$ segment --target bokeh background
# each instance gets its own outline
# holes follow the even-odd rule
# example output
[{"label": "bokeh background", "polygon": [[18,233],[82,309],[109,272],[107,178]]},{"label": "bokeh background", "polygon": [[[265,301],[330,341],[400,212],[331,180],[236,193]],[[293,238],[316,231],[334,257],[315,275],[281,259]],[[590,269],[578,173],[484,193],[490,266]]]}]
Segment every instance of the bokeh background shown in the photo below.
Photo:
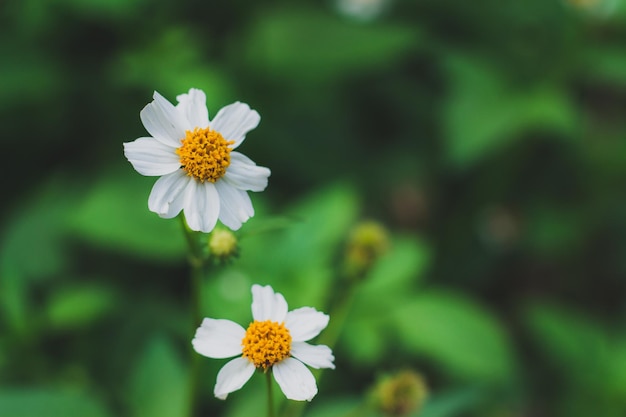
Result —
[{"label": "bokeh background", "polygon": [[[191,335],[188,270],[183,237],[175,220],[163,220],[147,210],[147,197],[155,179],[139,176],[123,156],[122,143],[146,135],[138,114],[156,90],[172,101],[192,86],[205,90],[210,114],[236,100],[247,102],[262,115],[261,125],[249,134],[241,151],[273,172],[267,191],[252,196],[257,214],[241,231],[241,259],[206,278],[202,314],[247,323],[251,283],[272,284],[295,307],[310,305],[322,310],[345,283],[336,277],[350,230],[362,220],[375,220],[388,229],[390,247],[362,282],[335,351],[337,369],[320,380],[320,393],[305,412],[330,417],[361,410],[361,415],[381,415],[359,408],[382,374],[408,368],[420,373],[429,387],[429,398],[418,416],[563,417],[626,415],[626,3],[619,0],[528,0],[524,1],[384,0],[289,1],[5,0],[0,6],[0,106],[4,197],[0,209],[0,402],[1,416],[130,416],[177,417],[184,410]],[[212,396],[214,378],[223,361],[202,361],[201,415],[256,416],[264,406],[262,377],[221,403]]]}]

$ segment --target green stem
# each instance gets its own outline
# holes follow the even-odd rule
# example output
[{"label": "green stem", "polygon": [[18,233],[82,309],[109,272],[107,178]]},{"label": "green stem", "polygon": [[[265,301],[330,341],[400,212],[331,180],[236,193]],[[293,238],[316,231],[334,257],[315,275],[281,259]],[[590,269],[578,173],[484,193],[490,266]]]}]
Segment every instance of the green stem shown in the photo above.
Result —
[{"label": "green stem", "polygon": [[273,417],[275,416],[274,412],[274,408],[272,390],[272,373],[271,369],[270,369],[265,372],[267,384],[268,406],[268,414],[267,412],[268,417]]},{"label": "green stem", "polygon": [[[191,315],[191,334],[193,335],[200,324],[201,316],[202,285],[204,270],[204,263],[202,255],[202,250],[194,232],[188,227],[183,214],[179,216],[188,247],[188,260],[190,268],[190,293]],[[187,415],[192,416],[195,414],[195,410],[199,387],[199,376],[200,356],[193,349],[190,343],[191,355],[191,361],[189,373],[188,398],[188,406]]]},{"label": "green stem", "polygon": [[196,233],[189,228],[185,220],[183,215],[179,215],[187,244],[189,252],[188,256],[188,260],[191,271],[190,283],[192,318],[192,330],[195,330],[200,323],[201,317],[201,307],[202,285],[204,270],[204,260],[202,254],[202,249],[196,237]]},{"label": "green stem", "polygon": [[[201,321],[201,315],[202,275],[202,264],[197,265],[192,265],[191,276],[191,297],[192,311],[191,315],[192,319],[192,326],[191,335],[193,336]],[[201,356],[194,350],[190,342],[191,352],[191,367],[189,371],[189,397],[188,404],[189,416],[192,417],[195,413],[196,404],[199,390],[200,372],[199,374]]]},{"label": "green stem", "polygon": [[330,313],[330,317],[329,326],[325,329],[317,340],[317,344],[321,344],[329,346],[331,349],[335,346],[344,327],[351,308],[353,303],[358,285],[352,283],[340,297]]}]

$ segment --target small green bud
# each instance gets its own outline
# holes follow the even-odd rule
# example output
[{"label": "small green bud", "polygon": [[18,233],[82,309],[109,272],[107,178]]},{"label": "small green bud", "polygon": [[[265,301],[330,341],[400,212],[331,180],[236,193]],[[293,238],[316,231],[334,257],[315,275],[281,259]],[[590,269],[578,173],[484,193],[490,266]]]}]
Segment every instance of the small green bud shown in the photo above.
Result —
[{"label": "small green bud", "polygon": [[428,394],[427,384],[421,374],[411,370],[404,370],[391,375],[385,375],[378,380],[371,394],[371,398],[374,408],[386,416],[393,417],[400,417],[414,414],[421,409],[424,404]]},{"label": "small green bud", "polygon": [[208,242],[208,246],[210,255],[220,260],[226,261],[238,255],[238,241],[235,235],[232,231],[225,229],[219,229],[215,228],[210,234]]},{"label": "small green bud", "polygon": [[378,258],[387,252],[390,245],[388,231],[379,223],[372,221],[365,221],[355,226],[349,235],[344,256],[344,264],[347,275],[354,278],[362,277],[371,267]]}]

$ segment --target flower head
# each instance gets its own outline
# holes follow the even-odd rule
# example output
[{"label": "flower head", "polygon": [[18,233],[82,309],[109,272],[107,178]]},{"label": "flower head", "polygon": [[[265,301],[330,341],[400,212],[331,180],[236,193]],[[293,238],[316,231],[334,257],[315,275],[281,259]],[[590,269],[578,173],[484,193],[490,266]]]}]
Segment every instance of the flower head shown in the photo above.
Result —
[{"label": "flower head", "polygon": [[198,353],[211,358],[228,358],[241,355],[225,364],[218,373],[214,393],[217,398],[225,399],[228,394],[241,388],[251,377],[255,370],[271,371],[276,381],[287,398],[300,401],[309,401],[318,393],[314,376],[305,364],[313,368],[334,368],[334,357],[330,348],[324,345],[312,345],[306,342],[318,335],[328,324],[329,316],[310,307],[303,307],[288,312],[288,306],[282,294],[274,292],[271,286],[252,285],[252,310],[253,322],[245,329],[238,324],[228,320],[205,318],[198,329],[192,342],[194,348]]},{"label": "flower head", "polygon": [[389,249],[389,235],[387,230],[379,223],[372,221],[366,221],[357,225],[350,234],[348,239],[344,261],[345,265],[345,271],[350,278],[362,278],[372,266],[376,260],[382,256]]},{"label": "flower head", "polygon": [[238,240],[234,233],[229,230],[222,228],[217,228],[209,234],[208,247],[210,254],[219,260],[226,261],[236,256],[238,252]]},{"label": "flower head", "polygon": [[189,227],[193,230],[208,233],[214,228],[218,220],[231,229],[236,230],[255,213],[247,191],[262,191],[266,188],[270,172],[268,168],[258,166],[244,155],[234,150],[244,141],[246,133],[255,128],[260,120],[259,114],[244,103],[236,102],[221,109],[211,122],[208,113],[204,91],[190,88],[189,93],[177,96],[178,105],[174,106],[158,93],[154,91],[153,101],[144,107],[140,114],[141,120],[151,137],[141,137],[132,142],[124,143],[125,156],[139,173],[146,176],[160,176],[153,187],[148,200],[149,209],[163,218],[171,218],[183,211]]},{"label": "flower head", "polygon": [[375,408],[386,416],[399,417],[415,414],[417,410],[421,409],[428,395],[428,389],[425,381],[422,375],[412,370],[405,370],[392,374],[386,375],[379,379],[371,395],[372,402]]}]

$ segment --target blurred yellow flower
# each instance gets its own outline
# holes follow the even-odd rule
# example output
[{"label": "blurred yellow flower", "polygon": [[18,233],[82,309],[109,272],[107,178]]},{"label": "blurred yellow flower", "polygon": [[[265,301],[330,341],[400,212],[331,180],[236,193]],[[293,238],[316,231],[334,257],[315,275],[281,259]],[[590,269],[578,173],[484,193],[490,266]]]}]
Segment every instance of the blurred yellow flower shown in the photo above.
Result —
[{"label": "blurred yellow flower", "polygon": [[365,221],[356,225],[350,233],[347,242],[344,260],[345,270],[349,277],[358,278],[368,271],[379,257],[386,253],[390,246],[389,237],[389,232],[380,224],[374,221]]},{"label": "blurred yellow flower", "polygon": [[387,375],[381,378],[377,383],[372,393],[373,406],[387,416],[398,417],[412,415],[423,406],[428,394],[428,390],[425,381],[421,375],[411,370],[404,370],[392,375]]}]

